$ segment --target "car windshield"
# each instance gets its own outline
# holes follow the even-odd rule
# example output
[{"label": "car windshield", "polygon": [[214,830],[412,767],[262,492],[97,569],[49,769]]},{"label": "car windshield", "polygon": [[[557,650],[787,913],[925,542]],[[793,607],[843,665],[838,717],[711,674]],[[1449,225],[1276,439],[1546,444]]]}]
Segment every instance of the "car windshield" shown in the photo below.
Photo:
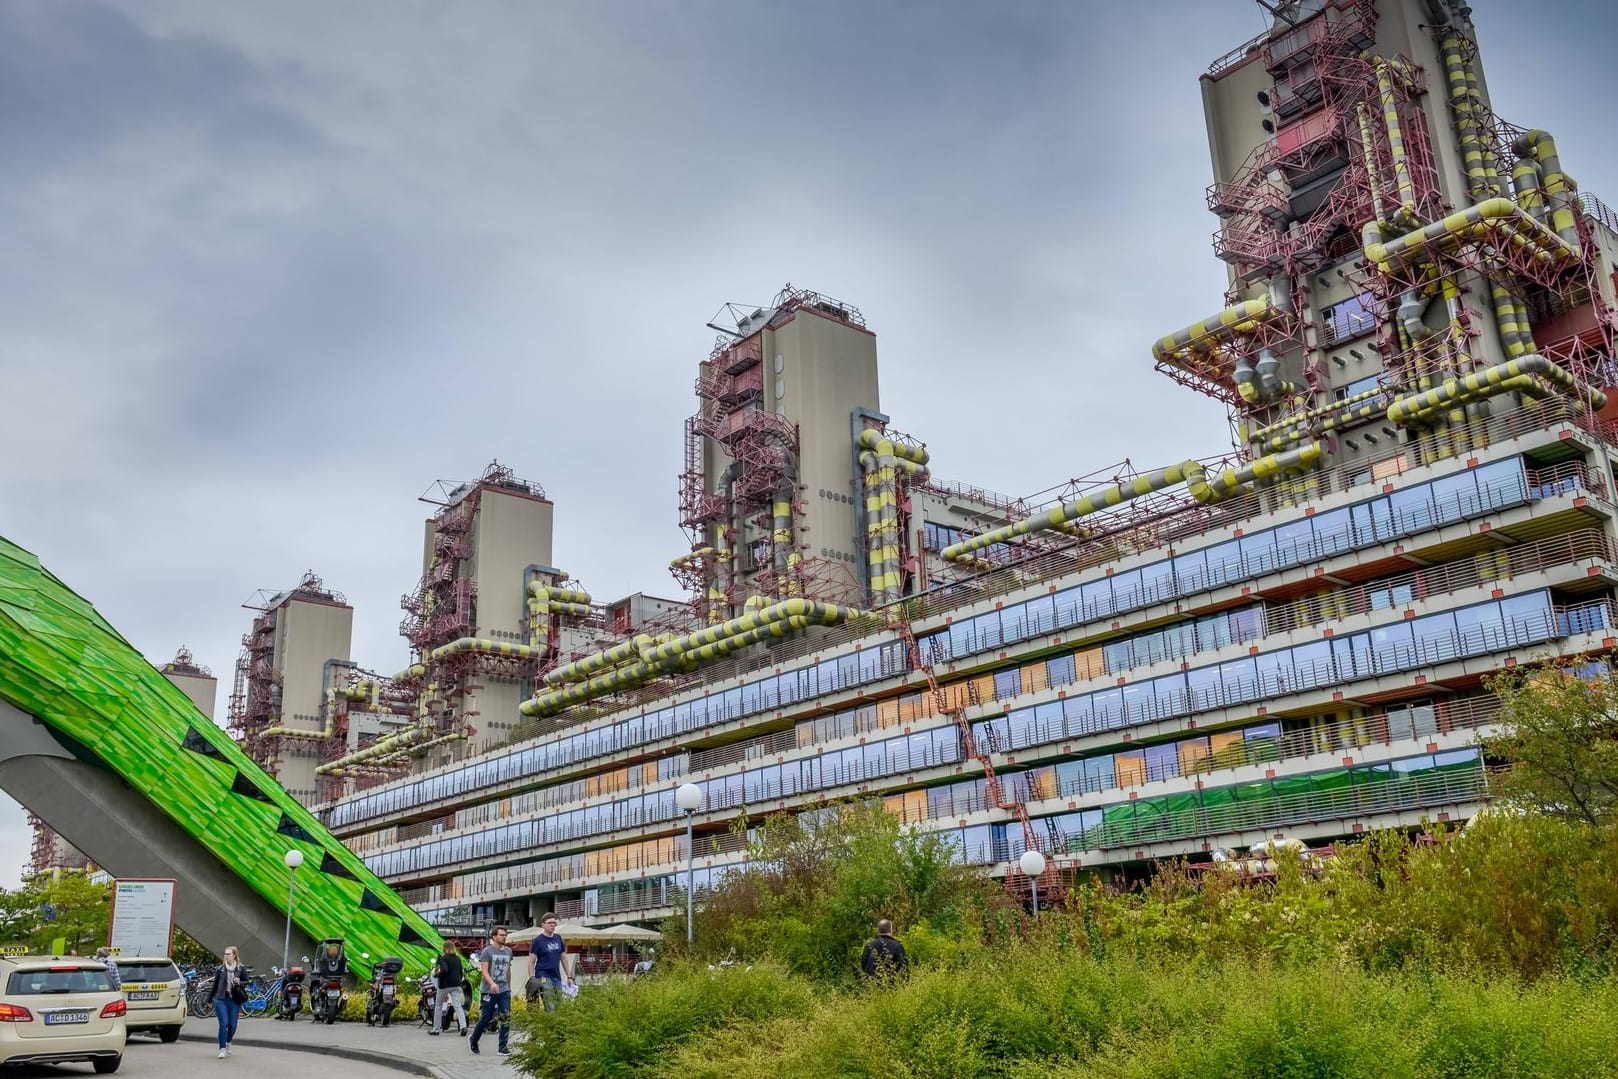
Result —
[{"label": "car windshield", "polygon": [[144,961],[122,961],[117,964],[122,982],[159,982],[176,981],[180,979],[179,973],[172,963]]},{"label": "car windshield", "polygon": [[7,994],[15,996],[30,995],[91,993],[114,992],[107,970],[100,968],[76,968],[65,970],[23,970],[12,973],[8,981]]}]

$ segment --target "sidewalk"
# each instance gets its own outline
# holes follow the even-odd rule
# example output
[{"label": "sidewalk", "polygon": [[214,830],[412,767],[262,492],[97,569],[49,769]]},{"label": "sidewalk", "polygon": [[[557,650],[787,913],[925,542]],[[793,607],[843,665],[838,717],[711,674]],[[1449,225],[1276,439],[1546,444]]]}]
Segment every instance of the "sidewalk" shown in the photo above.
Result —
[{"label": "sidewalk", "polygon": [[[465,1039],[452,1032],[434,1037],[413,1022],[397,1022],[388,1028],[368,1027],[362,1022],[339,1022],[331,1026],[315,1023],[305,1014],[292,1023],[265,1018],[243,1018],[239,1024],[231,1059],[250,1058],[253,1048],[298,1051],[366,1061],[412,1074],[447,1079],[513,1079],[518,1074],[498,1052],[496,1031],[488,1031],[480,1041],[481,1055],[472,1055]],[[188,1018],[181,1035],[183,1039],[217,1043],[217,1027],[214,1019]]]}]

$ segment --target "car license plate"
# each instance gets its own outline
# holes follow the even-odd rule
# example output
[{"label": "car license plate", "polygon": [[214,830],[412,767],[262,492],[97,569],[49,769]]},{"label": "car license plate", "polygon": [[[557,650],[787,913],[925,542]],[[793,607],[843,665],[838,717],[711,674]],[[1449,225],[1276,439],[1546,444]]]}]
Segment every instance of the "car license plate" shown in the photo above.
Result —
[{"label": "car license plate", "polygon": [[154,1001],[159,999],[160,993],[153,991],[136,991],[128,994],[128,999],[135,1001]]},{"label": "car license plate", "polygon": [[55,1011],[45,1013],[45,1024],[50,1025],[55,1025],[87,1023],[90,1017],[89,1011]]}]

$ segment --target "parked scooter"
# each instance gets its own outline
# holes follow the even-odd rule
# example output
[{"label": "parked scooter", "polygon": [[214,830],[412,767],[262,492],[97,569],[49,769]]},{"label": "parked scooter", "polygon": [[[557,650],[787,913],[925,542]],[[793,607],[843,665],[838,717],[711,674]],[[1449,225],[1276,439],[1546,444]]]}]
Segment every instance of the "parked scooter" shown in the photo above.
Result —
[{"label": "parked scooter", "polygon": [[[285,974],[282,991],[275,1018],[294,1022],[301,1009],[304,1001],[306,972],[303,966],[291,966]],[[303,963],[309,963],[308,957],[303,957]]]},{"label": "parked scooter", "polygon": [[[383,1027],[389,1026],[394,1008],[397,1002],[397,977],[405,962],[399,957],[385,957],[373,965],[366,1005],[366,1020],[368,1025],[374,1025],[379,1021]],[[362,958],[370,958],[367,952]]]},{"label": "parked scooter", "polygon": [[430,973],[418,981],[418,1021],[430,1030],[436,1029],[438,992],[435,975]]},{"label": "parked scooter", "polygon": [[346,999],[342,984],[342,978],[347,972],[346,958],[342,953],[342,941],[336,938],[320,941],[321,953],[314,965],[310,996],[310,1010],[316,1021],[332,1025],[341,1012]]}]

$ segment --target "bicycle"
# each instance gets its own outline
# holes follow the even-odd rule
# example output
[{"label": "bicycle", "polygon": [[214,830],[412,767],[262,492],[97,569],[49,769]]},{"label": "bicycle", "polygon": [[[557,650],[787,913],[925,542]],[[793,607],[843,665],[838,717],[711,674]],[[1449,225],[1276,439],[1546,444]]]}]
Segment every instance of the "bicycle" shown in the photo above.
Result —
[{"label": "bicycle", "polygon": [[193,1017],[204,1018],[213,1016],[215,979],[213,975],[197,976],[186,988],[186,998],[188,1013]]},{"label": "bicycle", "polygon": [[266,983],[260,978],[254,977],[246,984],[247,1000],[240,1006],[243,1016],[261,1017],[277,1013],[284,984],[284,972],[278,967],[271,967],[272,972],[277,976],[271,981]]}]

